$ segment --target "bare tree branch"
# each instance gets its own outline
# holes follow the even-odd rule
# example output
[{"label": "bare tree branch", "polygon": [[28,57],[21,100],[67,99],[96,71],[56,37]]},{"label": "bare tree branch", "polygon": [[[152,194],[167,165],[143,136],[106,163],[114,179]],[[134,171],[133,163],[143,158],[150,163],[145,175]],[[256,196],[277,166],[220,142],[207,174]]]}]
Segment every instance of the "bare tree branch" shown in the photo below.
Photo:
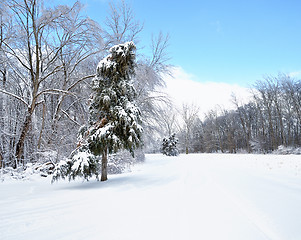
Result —
[{"label": "bare tree branch", "polygon": [[26,105],[28,108],[29,106],[29,105],[23,98],[12,93],[6,91],[2,89],[0,89],[0,92],[7,95],[19,100],[20,101]]},{"label": "bare tree branch", "polygon": [[80,124],[73,119],[66,111],[62,110],[62,111],[68,118],[69,119],[78,126],[81,126],[81,124]]}]

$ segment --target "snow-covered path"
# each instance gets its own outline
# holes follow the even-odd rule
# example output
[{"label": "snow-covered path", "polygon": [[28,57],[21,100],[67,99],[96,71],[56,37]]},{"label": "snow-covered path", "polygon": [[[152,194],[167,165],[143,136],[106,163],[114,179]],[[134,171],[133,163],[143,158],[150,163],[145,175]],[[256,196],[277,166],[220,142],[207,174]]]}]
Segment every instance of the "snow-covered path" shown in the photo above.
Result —
[{"label": "snow-covered path", "polygon": [[154,239],[165,240],[171,239],[242,240],[301,240],[301,156],[248,155],[194,154],[177,157],[165,157],[161,155],[148,155],[145,163],[134,167],[133,172],[120,175],[110,176],[109,181],[103,183],[94,181],[86,182],[60,182],[50,185],[50,179],[34,179],[22,182],[6,181],[0,184],[0,239],[65,239],[142,240]]}]

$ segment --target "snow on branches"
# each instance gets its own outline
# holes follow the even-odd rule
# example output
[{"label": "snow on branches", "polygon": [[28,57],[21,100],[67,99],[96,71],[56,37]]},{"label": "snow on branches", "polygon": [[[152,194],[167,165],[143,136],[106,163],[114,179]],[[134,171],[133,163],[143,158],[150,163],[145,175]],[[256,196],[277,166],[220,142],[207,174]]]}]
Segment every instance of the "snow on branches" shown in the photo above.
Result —
[{"label": "snow on branches", "polygon": [[179,152],[176,145],[179,139],[175,138],[175,134],[172,134],[168,139],[166,138],[163,139],[162,146],[162,152],[164,155],[171,156],[178,156],[179,154]]},{"label": "snow on branches", "polygon": [[71,160],[67,162],[67,171],[61,173],[69,175],[73,176],[82,176],[87,179],[92,175],[98,177],[99,161],[99,156],[101,156],[101,180],[106,181],[107,153],[115,153],[122,148],[128,150],[133,154],[135,150],[142,144],[141,141],[143,130],[141,123],[141,113],[135,101],[136,93],[132,83],[132,78],[135,73],[135,50],[136,48],[133,42],[126,43],[117,45],[112,47],[109,55],[98,63],[96,76],[93,80],[93,93],[91,99],[89,125],[80,129],[80,143],[78,148],[73,155]]}]

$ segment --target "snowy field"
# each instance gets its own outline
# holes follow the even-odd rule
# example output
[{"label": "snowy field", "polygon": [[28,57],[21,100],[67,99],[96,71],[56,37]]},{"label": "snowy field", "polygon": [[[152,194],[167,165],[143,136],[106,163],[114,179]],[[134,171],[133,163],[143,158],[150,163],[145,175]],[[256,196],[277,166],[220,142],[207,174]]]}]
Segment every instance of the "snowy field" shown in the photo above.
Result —
[{"label": "snowy field", "polygon": [[51,179],[34,177],[27,181],[6,180],[0,184],[0,240],[14,239],[19,240],[49,239],[54,240],[63,239],[74,240],[78,239],[117,240],[172,240],[176,239],[217,240],[301,240],[301,155],[263,155],[195,154],[176,157],[167,157],[160,155],[147,155],[145,163],[134,166],[132,172],[119,175],[110,176],[107,182],[92,181],[88,182],[61,182],[50,184]]}]

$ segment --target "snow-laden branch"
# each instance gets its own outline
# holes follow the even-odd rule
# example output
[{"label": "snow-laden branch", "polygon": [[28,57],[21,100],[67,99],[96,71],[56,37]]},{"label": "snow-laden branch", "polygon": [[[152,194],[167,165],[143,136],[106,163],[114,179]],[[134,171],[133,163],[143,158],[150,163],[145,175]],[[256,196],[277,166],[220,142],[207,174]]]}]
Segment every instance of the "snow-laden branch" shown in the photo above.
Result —
[{"label": "snow-laden branch", "polygon": [[58,72],[62,69],[62,68],[61,64],[60,66],[56,66],[54,70],[50,72],[46,75],[40,79],[39,84],[45,80],[49,78],[47,77],[49,77],[54,74]]},{"label": "snow-laden branch", "polygon": [[32,70],[24,63],[25,61],[21,59],[14,49],[9,45],[5,42],[1,42],[11,51],[3,50],[7,53],[16,58],[21,65],[26,69],[29,71]]},{"label": "snow-laden branch", "polygon": [[17,134],[5,131],[1,129],[1,133],[6,136],[15,137]]},{"label": "snow-laden branch", "polygon": [[167,94],[163,92],[157,91],[153,91],[151,95],[145,96],[147,97],[142,98],[142,101],[140,102],[146,102],[151,101],[162,102],[166,104],[171,105],[171,101],[168,95],[169,94]]},{"label": "snow-laden branch", "polygon": [[45,102],[44,98],[43,100],[40,101],[35,104],[37,106],[41,105],[39,104],[44,104]]},{"label": "snow-laden branch", "polygon": [[46,89],[42,91],[37,94],[36,98],[37,98],[43,94],[54,94],[63,93],[67,95],[75,95],[75,94],[69,91],[58,89]]},{"label": "snow-laden branch", "polygon": [[86,76],[78,80],[70,86],[67,90],[57,89],[46,89],[38,93],[36,97],[37,98],[42,95],[45,94],[57,94],[62,93],[66,95],[76,95],[73,93],[69,91],[76,86],[76,85],[82,81],[86,80],[87,79],[92,78],[96,75],[89,75],[87,76]]},{"label": "snow-laden branch", "polygon": [[68,90],[69,91],[73,88],[79,83],[87,79],[95,77],[95,75],[89,75],[87,76],[86,76],[78,80],[69,87]]},{"label": "snow-laden branch", "polygon": [[8,95],[15,98],[19,100],[23,103],[28,107],[29,107],[28,103],[21,97],[12,93],[6,91],[2,89],[0,89],[0,92],[4,94]]},{"label": "snow-laden branch", "polygon": [[[74,71],[81,62],[82,62],[91,56],[96,54],[100,52],[100,50],[96,50],[98,51],[94,51],[89,54],[86,55],[86,56],[78,54],[79,55],[78,59],[72,68],[70,72],[70,73],[74,72]],[[80,52],[79,50],[78,52]]]},{"label": "snow-laden branch", "polygon": [[71,116],[70,118],[70,116],[66,111],[62,110],[63,113],[74,123],[79,126],[81,126],[81,124],[80,124],[76,121],[74,119],[73,120]]}]

